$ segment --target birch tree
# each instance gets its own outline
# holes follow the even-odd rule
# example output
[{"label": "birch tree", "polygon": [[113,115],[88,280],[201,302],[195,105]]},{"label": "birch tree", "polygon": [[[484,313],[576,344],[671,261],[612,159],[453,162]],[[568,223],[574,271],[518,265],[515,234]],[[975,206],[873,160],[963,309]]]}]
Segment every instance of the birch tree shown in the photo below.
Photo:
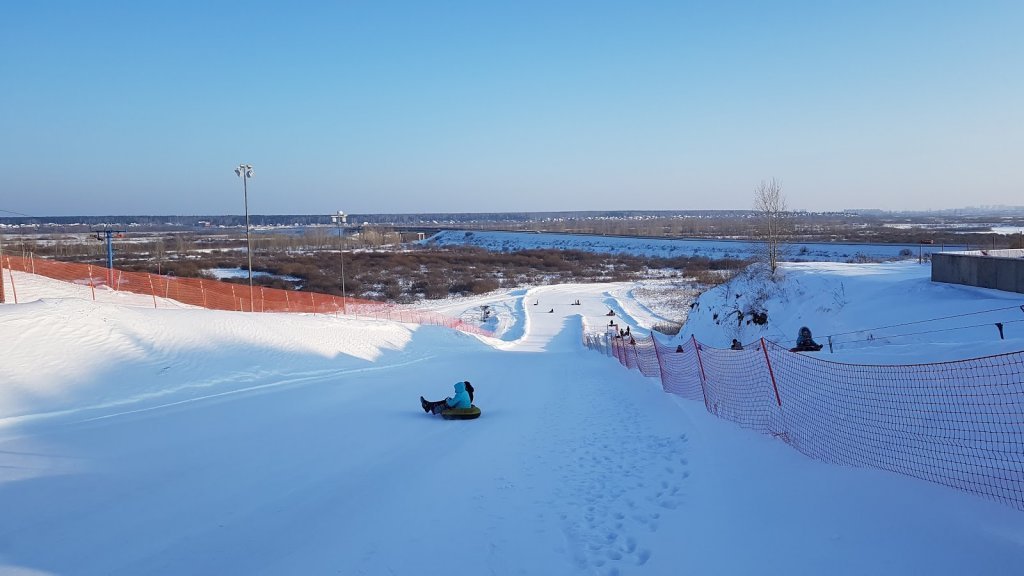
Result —
[{"label": "birch tree", "polygon": [[787,207],[781,184],[777,179],[773,178],[767,181],[762,180],[754,190],[754,209],[760,221],[759,231],[763,243],[762,248],[762,258],[768,265],[772,274],[776,271],[785,240]]}]

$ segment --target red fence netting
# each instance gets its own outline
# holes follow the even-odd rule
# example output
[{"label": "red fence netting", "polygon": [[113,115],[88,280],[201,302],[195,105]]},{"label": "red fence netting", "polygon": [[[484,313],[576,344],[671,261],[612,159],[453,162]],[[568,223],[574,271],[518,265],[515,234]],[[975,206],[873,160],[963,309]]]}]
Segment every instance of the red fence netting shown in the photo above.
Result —
[{"label": "red fence netting", "polygon": [[670,347],[651,336],[639,339],[610,331],[606,334],[586,334],[584,344],[618,359],[623,365],[660,378],[664,390],[704,404],[709,412],[747,428],[778,437],[809,457],[836,464],[877,468],[924,479],[988,497],[1024,511],[1024,352],[942,363],[907,365],[858,365],[826,361],[761,340],[743,350],[719,349],[706,346],[693,339]]},{"label": "red fence netting", "polygon": [[62,262],[38,258],[28,258],[4,255],[4,263],[8,269],[31,273],[55,279],[91,287],[94,292],[98,288],[152,296],[154,307],[158,306],[159,299],[168,299],[188,305],[209,309],[254,312],[271,312],[345,314],[410,323],[444,326],[466,332],[488,335],[487,331],[459,319],[450,318],[436,313],[402,309],[394,305],[368,300],[309,292],[303,292],[245,285],[208,279],[172,277],[140,272],[131,272],[85,264]]}]

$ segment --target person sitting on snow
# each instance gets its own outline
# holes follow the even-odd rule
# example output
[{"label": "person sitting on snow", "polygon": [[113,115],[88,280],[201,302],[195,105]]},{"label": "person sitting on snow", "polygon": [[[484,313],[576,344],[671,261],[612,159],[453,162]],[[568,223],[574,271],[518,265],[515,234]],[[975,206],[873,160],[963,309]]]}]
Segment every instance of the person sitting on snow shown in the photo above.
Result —
[{"label": "person sitting on snow", "polygon": [[420,397],[421,405],[425,412],[436,414],[440,414],[441,412],[450,408],[468,408],[472,407],[474,389],[468,380],[454,383],[455,395],[439,401],[428,401],[422,396]]},{"label": "person sitting on snow", "polygon": [[743,350],[743,346],[742,345],[737,339],[733,339],[730,348],[733,350]]},{"label": "person sitting on snow", "polygon": [[800,328],[795,347],[790,350],[794,352],[815,351],[820,351],[824,347],[813,340],[811,332],[809,328],[805,326]]}]

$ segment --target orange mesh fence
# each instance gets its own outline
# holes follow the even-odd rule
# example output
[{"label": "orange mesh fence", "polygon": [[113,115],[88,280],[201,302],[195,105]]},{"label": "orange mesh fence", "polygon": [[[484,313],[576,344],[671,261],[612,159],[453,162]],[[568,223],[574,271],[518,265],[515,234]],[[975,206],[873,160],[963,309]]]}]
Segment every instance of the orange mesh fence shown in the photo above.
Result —
[{"label": "orange mesh fence", "polygon": [[860,365],[831,362],[760,340],[742,350],[711,348],[693,339],[670,347],[654,338],[630,339],[610,330],[606,335],[587,335],[585,344],[618,359],[623,365],[660,378],[665,391],[704,403],[709,412],[748,428],[776,436],[808,456],[841,465],[873,467],[928,480],[991,498],[1024,510],[1024,352],[942,363],[910,365]]},{"label": "orange mesh fence", "polygon": [[[208,279],[172,277],[140,272],[131,272],[85,264],[63,262],[45,259],[4,256],[4,264],[7,268],[90,287],[95,297],[95,290],[111,290],[152,296],[154,307],[159,307],[160,300],[171,300],[184,304],[209,309],[254,312],[345,314],[410,323],[443,326],[471,333],[489,335],[487,331],[458,319],[450,318],[436,313],[402,309],[386,303],[308,292],[302,292],[238,284]],[[8,301],[16,301],[16,297],[8,297]],[[12,292],[17,293],[14,285]]]}]

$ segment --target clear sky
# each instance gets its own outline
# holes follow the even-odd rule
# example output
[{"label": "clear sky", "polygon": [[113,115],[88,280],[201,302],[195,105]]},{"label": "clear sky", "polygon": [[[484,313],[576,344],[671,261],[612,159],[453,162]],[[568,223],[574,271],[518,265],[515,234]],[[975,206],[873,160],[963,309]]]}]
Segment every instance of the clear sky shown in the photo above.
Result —
[{"label": "clear sky", "polygon": [[248,194],[251,213],[461,212],[632,209],[749,209],[759,180],[780,178],[791,207],[813,210],[851,208],[922,209],[999,204],[1024,205],[1024,1],[623,2],[483,1],[193,2],[0,0],[0,209],[36,215],[153,214],[241,214],[242,187],[232,168],[245,161],[256,167]]}]

